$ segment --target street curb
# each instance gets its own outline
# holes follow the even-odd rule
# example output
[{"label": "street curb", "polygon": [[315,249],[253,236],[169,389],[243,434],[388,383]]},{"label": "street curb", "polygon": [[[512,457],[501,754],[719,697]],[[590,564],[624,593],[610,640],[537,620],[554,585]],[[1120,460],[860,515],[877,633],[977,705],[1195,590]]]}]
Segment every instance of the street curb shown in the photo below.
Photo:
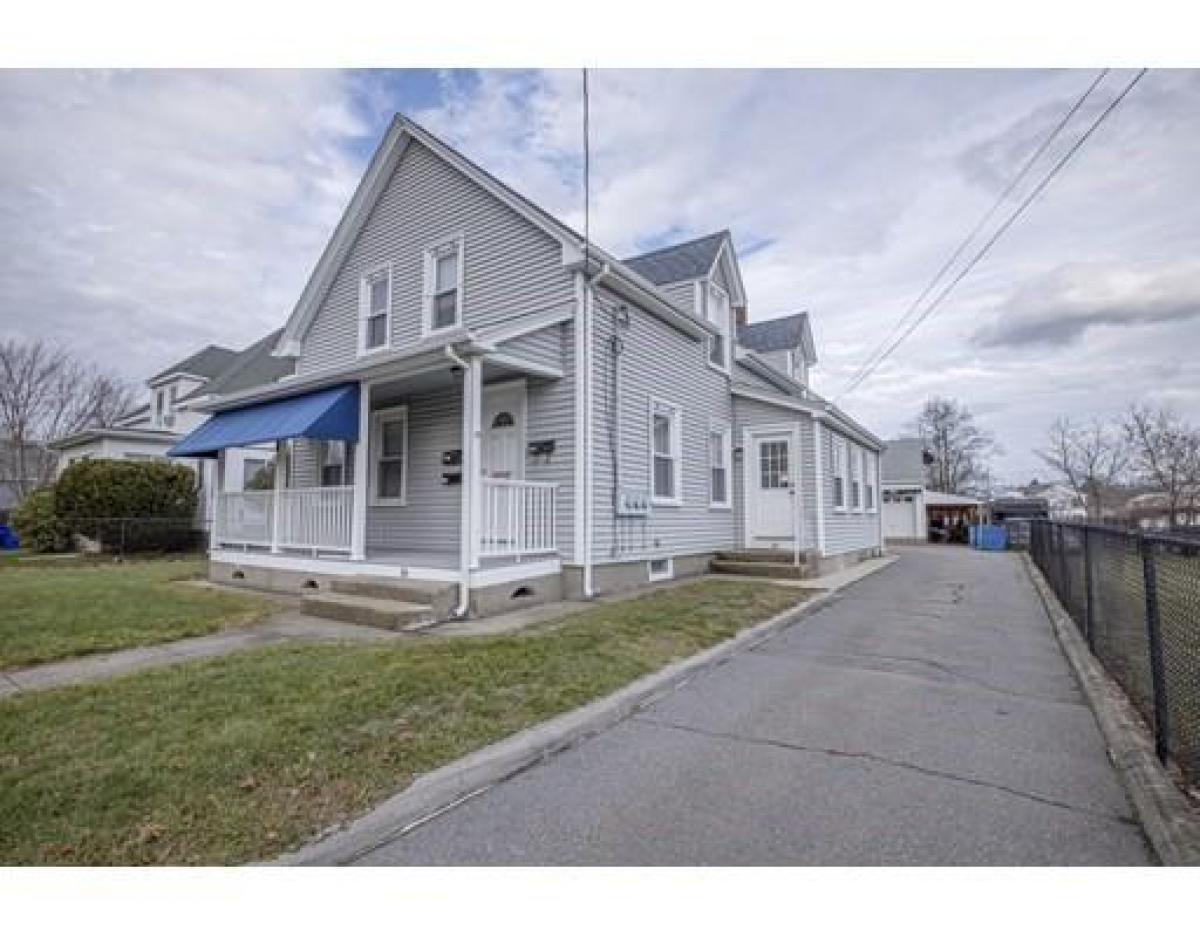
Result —
[{"label": "street curb", "polygon": [[408,786],[348,826],[268,863],[289,866],[327,866],[348,864],[422,824],[585,739],[605,731],[710,668],[718,666],[736,654],[760,644],[835,600],[842,590],[892,565],[884,562],[857,579],[808,600],[744,630],[726,641],[639,679],[608,696],[528,728],[419,777]]},{"label": "street curb", "polygon": [[1056,636],[1082,688],[1106,742],[1109,756],[1133,806],[1145,834],[1162,864],[1168,866],[1200,866],[1200,812],[1180,790],[1156,756],[1149,730],[1119,686],[1105,671],[1027,553],[1022,555],[1025,568],[1044,605]]}]

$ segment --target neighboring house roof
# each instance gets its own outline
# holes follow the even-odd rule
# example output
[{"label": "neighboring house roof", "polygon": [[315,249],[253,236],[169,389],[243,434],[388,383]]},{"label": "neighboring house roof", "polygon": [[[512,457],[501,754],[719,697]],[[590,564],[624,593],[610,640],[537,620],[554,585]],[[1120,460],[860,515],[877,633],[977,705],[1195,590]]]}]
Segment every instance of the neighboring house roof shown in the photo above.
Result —
[{"label": "neighboring house roof", "polygon": [[881,464],[881,473],[883,482],[911,483],[922,484],[924,476],[924,445],[920,438],[901,438],[887,441]]},{"label": "neighboring house roof", "polygon": [[149,379],[148,383],[151,384],[173,374],[185,374],[203,378],[214,378],[227,367],[238,353],[231,349],[215,345],[208,345],[199,351],[163,370]]},{"label": "neighboring house roof", "polygon": [[705,277],[710,273],[719,255],[722,246],[731,235],[726,229],[685,242],[671,245],[622,260],[623,264],[656,285],[661,285]]},{"label": "neighboring house roof", "polygon": [[57,452],[71,449],[103,439],[146,442],[161,442],[167,447],[179,438],[181,434],[169,430],[109,427],[96,427],[86,429],[51,443],[47,447]]},{"label": "neighboring house roof", "polygon": [[807,362],[811,364],[816,362],[815,345],[812,335],[809,317],[807,311],[803,311],[789,315],[738,326],[737,340],[742,346],[760,353],[768,353],[803,348]]},{"label": "neighboring house roof", "polygon": [[119,426],[148,417],[151,410],[150,404],[146,403],[130,410],[115,419],[114,424]]},{"label": "neighboring house roof", "polygon": [[272,353],[283,330],[279,328],[238,352],[223,370],[205,384],[183,398],[184,401],[211,396],[220,396],[275,382],[293,372],[295,363],[290,359],[276,357]]}]

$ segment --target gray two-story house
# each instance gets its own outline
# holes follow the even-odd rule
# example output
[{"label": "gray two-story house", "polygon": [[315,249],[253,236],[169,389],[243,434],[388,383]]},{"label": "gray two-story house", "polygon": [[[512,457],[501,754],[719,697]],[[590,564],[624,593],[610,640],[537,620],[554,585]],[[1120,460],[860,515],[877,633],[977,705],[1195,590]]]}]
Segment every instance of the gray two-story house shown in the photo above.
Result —
[{"label": "gray two-story house", "polygon": [[765,559],[812,571],[879,551],[879,439],[809,389],[807,372],[816,360],[807,314],[752,325],[733,241],[727,231],[623,261],[600,249],[408,119],[394,119],[278,339],[273,353],[294,363],[286,378],[209,396],[196,406],[212,417],[175,447],[173,454],[215,458],[221,473],[226,450],[264,443],[276,445],[273,490],[229,492],[221,485],[211,552],[213,578],[271,586],[354,592],[345,583],[440,583],[453,589],[457,614],[561,596],[586,596],[705,570],[713,562]]}]

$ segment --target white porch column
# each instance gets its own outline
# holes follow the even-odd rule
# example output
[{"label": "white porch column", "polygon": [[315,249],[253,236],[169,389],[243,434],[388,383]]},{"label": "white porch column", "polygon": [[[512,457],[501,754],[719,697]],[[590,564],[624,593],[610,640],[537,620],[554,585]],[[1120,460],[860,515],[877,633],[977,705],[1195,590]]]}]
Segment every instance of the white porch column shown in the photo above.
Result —
[{"label": "white porch column", "polygon": [[217,452],[213,498],[213,517],[209,545],[210,550],[215,549],[219,541],[219,536],[222,532],[220,528],[222,519],[225,490],[226,451],[222,449]]},{"label": "white porch column", "polygon": [[472,357],[467,360],[463,375],[463,408],[462,473],[463,532],[462,543],[464,565],[473,569],[479,567],[482,509],[481,442],[482,380],[482,358]]},{"label": "white porch column", "polygon": [[817,525],[817,548],[819,557],[825,556],[825,511],[823,446],[821,413],[813,413],[814,448],[815,456],[814,478],[815,482],[815,502]]},{"label": "white porch column", "polygon": [[365,552],[367,517],[367,504],[369,495],[370,475],[369,465],[370,407],[370,382],[362,381],[359,385],[359,415],[358,440],[354,448],[352,525],[350,559],[360,561],[365,560]]},{"label": "white porch column", "polygon": [[271,552],[276,554],[282,552],[279,545],[280,523],[282,508],[282,501],[280,494],[283,489],[286,479],[283,442],[277,440],[275,446],[274,482],[272,492],[272,515]]}]

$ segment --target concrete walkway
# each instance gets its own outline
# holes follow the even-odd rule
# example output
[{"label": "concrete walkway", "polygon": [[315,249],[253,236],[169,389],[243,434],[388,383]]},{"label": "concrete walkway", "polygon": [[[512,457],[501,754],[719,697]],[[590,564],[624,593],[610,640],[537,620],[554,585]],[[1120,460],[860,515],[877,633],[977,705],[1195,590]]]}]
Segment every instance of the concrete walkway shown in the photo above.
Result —
[{"label": "concrete walkway", "polygon": [[100,681],[146,669],[221,656],[244,650],[287,642],[384,641],[402,639],[404,635],[378,629],[315,618],[290,610],[277,614],[265,623],[251,627],[231,629],[203,636],[108,653],[96,654],[19,669],[0,671],[0,699],[18,693]]},{"label": "concrete walkway", "polygon": [[390,841],[380,842],[360,862],[371,864],[1145,864],[1150,856],[1105,752],[1104,744],[1017,556],[942,547],[905,549],[898,563],[850,587],[832,603],[769,641],[698,677],[617,726],[473,797]]}]

